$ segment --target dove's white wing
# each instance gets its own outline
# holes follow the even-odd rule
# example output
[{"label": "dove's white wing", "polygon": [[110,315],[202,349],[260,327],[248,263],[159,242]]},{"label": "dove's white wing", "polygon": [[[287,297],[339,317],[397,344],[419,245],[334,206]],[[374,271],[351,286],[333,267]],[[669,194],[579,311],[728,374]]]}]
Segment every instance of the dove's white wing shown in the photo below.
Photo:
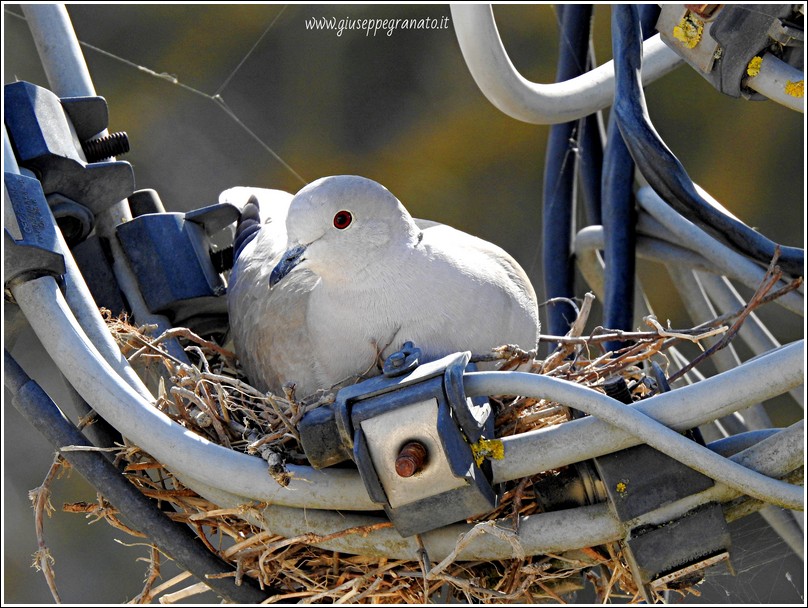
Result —
[{"label": "dove's white wing", "polygon": [[220,194],[220,202],[229,202],[244,210],[252,196],[260,214],[260,228],[240,250],[231,273],[228,294],[231,334],[241,364],[250,381],[259,389],[280,393],[283,385],[290,377],[289,371],[303,370],[313,364],[310,354],[311,348],[306,327],[306,294],[317,280],[313,275],[299,276],[297,281],[279,285],[271,291],[269,287],[269,276],[287,247],[286,218],[293,195],[285,191],[244,187],[234,187]]}]

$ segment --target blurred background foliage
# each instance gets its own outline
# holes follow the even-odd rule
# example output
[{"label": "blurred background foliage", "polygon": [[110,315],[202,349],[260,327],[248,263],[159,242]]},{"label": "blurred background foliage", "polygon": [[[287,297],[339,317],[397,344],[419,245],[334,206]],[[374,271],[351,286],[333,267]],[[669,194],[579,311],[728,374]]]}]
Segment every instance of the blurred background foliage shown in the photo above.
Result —
[{"label": "blurred background foliage", "polygon": [[[305,181],[332,174],[359,174],[379,181],[394,193],[414,215],[447,223],[503,246],[525,267],[542,299],[540,247],[542,178],[548,127],[523,124],[502,114],[483,97],[467,70],[452,29],[449,5],[69,4],[68,9],[79,39],[118,57],[83,48],[97,91],[110,103],[110,131],[127,130],[133,151],[124,158],[133,164],[138,188],[156,188],[169,210],[188,210],[216,202],[219,191],[238,184],[297,191]],[[751,102],[722,95],[685,65],[647,88],[648,106],[656,128],[696,181],[745,222],[782,244],[804,244],[804,116],[770,102]],[[4,595],[7,602],[51,602],[44,580],[28,566],[36,546],[26,492],[42,482],[52,451],[9,409],[4,419]],[[147,555],[144,547],[125,549],[112,543],[105,525],[88,526],[81,516],[58,514],[45,527],[56,558],[57,580],[67,601],[118,602],[138,593],[146,564],[134,564],[134,557]],[[495,13],[504,43],[517,69],[530,81],[553,82],[559,34],[555,13],[549,5],[495,5]],[[18,79],[48,86],[19,6],[3,4],[4,84]],[[449,29],[397,30],[390,35],[306,29],[306,19],[315,18],[449,18]],[[641,264],[642,280],[661,321],[671,319],[674,326],[691,326],[663,268]],[[608,5],[595,7],[594,44],[599,63],[611,58]],[[786,343],[803,335],[802,320],[763,310],[776,336]],[[58,491],[87,499],[89,489],[75,476]],[[239,126],[211,97],[217,94],[252,134]],[[175,77],[185,88],[136,67]],[[43,355],[29,351],[29,364],[42,366]],[[781,424],[789,423],[801,414],[783,411]],[[797,601],[795,586],[781,601]],[[268,147],[295,171],[285,169]],[[579,296],[588,289],[579,281]],[[740,602],[756,598],[733,596]]]}]

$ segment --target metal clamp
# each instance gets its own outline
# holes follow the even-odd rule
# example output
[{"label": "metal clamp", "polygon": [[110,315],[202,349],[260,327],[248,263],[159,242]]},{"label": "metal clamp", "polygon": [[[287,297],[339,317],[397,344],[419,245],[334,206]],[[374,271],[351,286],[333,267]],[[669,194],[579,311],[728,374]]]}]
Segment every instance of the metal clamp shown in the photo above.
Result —
[{"label": "metal clamp", "polygon": [[128,140],[123,132],[96,139],[108,126],[108,111],[106,101],[98,96],[60,98],[48,90],[26,82],[15,82],[4,87],[5,118],[10,142],[18,164],[35,177],[67,245],[71,250],[97,304],[118,314],[126,309],[126,303],[119,289],[105,243],[93,230],[96,216],[131,194],[134,188],[134,177],[131,165],[125,162],[94,162],[128,151]]},{"label": "metal clamp", "polygon": [[107,127],[107,105],[102,97],[82,97],[61,99],[49,90],[21,81],[4,86],[5,122],[20,166],[31,169],[40,181],[45,195],[58,194],[87,208],[94,216],[130,195],[134,189],[134,174],[130,164],[122,161],[102,162],[87,162],[83,149],[90,139]]},{"label": "metal clamp", "polygon": [[798,17],[793,4],[757,4],[753,5],[713,4],[701,5],[663,4],[657,28],[663,41],[686,61],[718,90],[733,97],[742,97],[762,101],[766,97],[743,86],[743,82],[749,75],[750,61],[769,51],[787,63],[802,70],[804,63],[803,51],[804,33],[801,25],[797,27]]},{"label": "metal clamp", "polygon": [[[703,569],[710,565],[729,559],[730,536],[721,506],[715,503],[708,503],[677,518],[659,525],[633,527],[623,542],[624,553],[636,583],[647,601],[651,601],[650,589],[665,585],[673,587],[677,584],[694,584],[703,577]],[[715,485],[713,480],[647,445],[640,445],[594,459],[594,463],[614,512],[621,521],[631,521],[662,506],[707,489]],[[631,403],[632,399],[624,379],[616,376],[606,380],[603,387],[607,394],[627,404]],[[652,370],[658,392],[666,392],[670,390],[667,380],[658,365],[654,363]]]},{"label": "metal clamp", "polygon": [[217,204],[186,213],[146,213],[116,227],[117,236],[128,261],[137,279],[146,304],[151,313],[167,315],[175,325],[185,325],[205,335],[227,331],[227,310],[224,295],[226,291],[225,283],[212,262],[210,236],[236,221],[239,211],[230,204]]},{"label": "metal clamp", "polygon": [[[706,567],[729,559],[730,537],[720,504],[708,503],[671,520],[655,525],[636,525],[646,514],[712,487],[714,480],[647,445],[638,445],[575,465],[536,482],[535,492],[545,512],[607,501],[616,518],[627,524],[629,532],[621,542],[623,553],[638,587],[648,602],[652,601],[652,590],[664,586],[671,588],[684,584],[693,585]],[[605,379],[602,387],[607,395],[629,406],[633,398],[624,379],[618,375]],[[655,386],[657,392],[668,392],[670,388],[664,374],[657,364],[652,363],[651,374],[644,380]],[[699,440],[698,432],[687,432]]]},{"label": "metal clamp", "polygon": [[417,365],[419,352],[409,341],[401,351],[390,356],[385,364],[386,374],[343,389],[338,393],[334,404],[314,409],[301,420],[299,430],[304,450],[312,465],[318,469],[352,458],[355,462],[371,499],[383,507],[401,535],[408,536],[430,530],[486,512],[496,506],[497,497],[491,484],[490,466],[476,463],[471,445],[483,438],[493,436],[493,419],[490,405],[486,402],[476,404],[466,397],[463,387],[463,374],[469,362],[470,352],[457,353],[433,362]]},{"label": "metal clamp", "polygon": [[40,184],[36,179],[13,173],[4,173],[4,280],[5,298],[12,302],[11,287],[16,284],[42,276],[49,276],[61,277],[65,272],[65,264],[49,208]]}]

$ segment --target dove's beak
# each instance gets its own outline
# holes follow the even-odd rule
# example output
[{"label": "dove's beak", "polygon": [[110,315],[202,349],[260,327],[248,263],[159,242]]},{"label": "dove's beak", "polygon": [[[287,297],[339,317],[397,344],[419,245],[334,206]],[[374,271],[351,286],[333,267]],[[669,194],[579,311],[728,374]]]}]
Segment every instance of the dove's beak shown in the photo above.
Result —
[{"label": "dove's beak", "polygon": [[305,245],[298,245],[286,251],[271,273],[269,281],[271,289],[279,282],[301,262],[306,249]]}]

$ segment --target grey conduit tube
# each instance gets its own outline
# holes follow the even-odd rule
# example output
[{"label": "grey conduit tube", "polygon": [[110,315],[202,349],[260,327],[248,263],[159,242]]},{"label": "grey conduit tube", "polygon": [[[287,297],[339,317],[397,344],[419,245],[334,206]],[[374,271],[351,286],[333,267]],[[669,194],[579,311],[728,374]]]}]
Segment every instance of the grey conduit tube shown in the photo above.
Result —
[{"label": "grey conduit tube", "polygon": [[[677,266],[669,266],[668,271],[679,293],[692,322],[696,324],[715,318],[720,314],[713,307],[706,294],[698,274],[688,269],[681,268]],[[735,412],[734,417],[741,416],[743,428],[736,432],[742,432],[746,430],[763,429],[771,427],[772,423],[763,405],[755,404],[748,408],[741,414]],[[741,364],[741,360],[733,344],[729,343],[725,348],[717,351],[712,355],[711,360],[719,373],[731,370]],[[709,346],[722,338],[718,336],[705,343]]]},{"label": "grey conduit tube", "polygon": [[[698,273],[709,296],[723,312],[740,309],[744,305],[744,301],[731,283],[726,277],[718,276],[708,273]],[[760,354],[777,348],[781,345],[753,311],[748,316],[744,323],[740,328],[739,335],[755,354]],[[799,390],[791,390],[790,394],[798,405],[804,409],[804,392]]]},{"label": "grey conduit tube", "polygon": [[[699,250],[692,240],[680,241],[684,246],[674,244],[667,240],[648,236],[640,232],[637,242],[638,254],[642,257],[667,264],[675,264],[722,275],[736,279],[753,289],[757,288],[765,274],[766,270],[740,255],[737,265],[732,265],[720,257],[712,257],[708,241],[702,241],[706,248]],[[595,251],[602,249],[604,241],[602,226],[589,226],[579,231],[575,239],[575,252],[582,270],[588,282],[597,269],[593,255]],[[775,301],[791,312],[804,316],[804,298],[801,292],[791,291]],[[596,279],[593,288],[602,288],[602,279]],[[780,282],[778,288],[786,284]]]},{"label": "grey conduit tube", "polygon": [[708,448],[712,451],[722,456],[729,457],[741,451],[753,446],[761,441],[770,437],[781,431],[778,429],[771,428],[748,431],[740,434],[722,438],[708,444]]},{"label": "grey conduit tube", "polygon": [[[251,498],[279,504],[312,508],[346,510],[376,510],[356,472],[339,469],[318,471],[308,467],[289,466],[293,479],[288,488],[282,488],[267,475],[264,461],[214,444],[174,423],[137,394],[110,369],[74,321],[54,280],[48,276],[15,286],[14,295],[46,348],[73,386],[97,411],[123,434],[173,471],[237,495],[249,494]],[[664,423],[680,429],[690,428],[790,389],[803,381],[803,343],[799,342],[770,353],[729,372],[688,387],[658,396],[641,405],[638,411],[652,413]],[[547,450],[548,436],[526,433],[503,441],[506,447],[506,461],[493,461],[496,481],[521,477],[641,443],[640,439],[625,431],[599,420],[583,419],[557,427],[551,436],[553,449]],[[592,390],[560,380],[525,374],[535,378],[524,387],[515,375],[511,381],[498,377],[491,384],[473,379],[474,394],[520,394],[523,387],[572,406],[586,408],[593,394],[606,398]],[[650,424],[654,431],[665,428],[641,414],[646,426]],[[584,445],[573,438],[582,431],[587,440]],[[635,414],[624,407],[627,421]],[[592,454],[593,445],[602,451]]]},{"label": "grey conduit tube", "polygon": [[[739,281],[754,289],[761,281],[765,272],[762,268],[717,242],[697,227],[679,216],[660,200],[654,201],[655,193],[649,189],[642,189],[640,201],[654,205],[653,211],[662,213],[669,225],[674,227],[671,237],[667,237],[666,228],[647,212],[640,215],[638,249],[640,256],[666,265],[677,272],[685,272],[687,268],[697,271],[706,282],[710,297],[719,302],[724,312],[740,308],[743,303],[732,289],[737,304],[732,305],[729,299],[712,287],[717,284],[731,286],[721,273],[726,272]],[[575,250],[577,263],[586,281],[600,298],[603,293],[603,268],[598,255],[604,244],[603,228],[599,226],[589,226],[578,233],[575,240]],[[776,349],[779,345],[764,327],[755,326],[756,319],[753,312],[741,329],[741,337],[750,336],[746,340],[756,354]],[[777,300],[785,299],[785,308],[802,316],[804,299],[802,293],[790,293]],[[802,390],[791,388],[790,393],[801,406],[804,402]],[[706,193],[701,193],[707,200],[711,200]],[[699,251],[704,251],[708,257],[704,257]],[[677,245],[676,238],[681,237]]]},{"label": "grey conduit tube", "polygon": [[378,506],[371,502],[357,473],[338,470],[323,472],[307,467],[288,467],[294,478],[287,489],[280,486],[267,473],[266,464],[261,458],[248,456],[210,442],[175,423],[145,400],[118,377],[100,356],[74,321],[54,280],[49,277],[42,277],[14,287],[15,298],[41,341],[68,380],[96,411],[129,439],[172,470],[183,472],[197,480],[238,494],[249,493],[264,500],[283,504],[287,501],[311,508],[376,510]]},{"label": "grey conduit tube", "polygon": [[744,85],[764,95],[773,101],[804,114],[805,108],[804,94],[797,94],[790,87],[804,81],[804,72],[788,64],[769,53],[764,53],[758,75],[745,79]]},{"label": "grey conduit tube", "polygon": [[21,8],[31,31],[44,70],[52,91],[60,97],[96,96],[92,80],[66,9],[63,4],[22,4]]},{"label": "grey conduit tube", "polygon": [[[687,248],[699,253],[711,263],[709,270],[725,276],[736,278],[752,288],[756,288],[762,279],[765,272],[759,265],[710,236],[702,229],[682,216],[668,205],[649,187],[642,187],[637,194],[637,200],[640,206],[664,226],[673,238],[677,239]],[[792,292],[777,300],[778,304],[804,317],[804,295],[800,292]],[[708,198],[703,196],[703,191],[699,190],[700,194],[709,202]]]},{"label": "grey conduit tube", "polygon": [[[499,527],[510,537],[518,540],[526,555],[552,553],[610,542],[623,537],[622,527],[611,513],[606,503],[540,514],[521,518],[518,536],[512,532],[511,521],[501,522]],[[343,531],[353,527],[374,525],[389,521],[385,515],[377,516],[356,513],[298,509],[288,507],[270,506],[257,513],[245,515],[252,522],[287,538],[309,533],[324,535]],[[315,545],[323,549],[380,558],[419,560],[419,547],[414,537],[402,538],[394,528],[384,528],[365,534],[353,534]],[[514,546],[500,537],[484,532],[459,553],[459,559],[463,561],[509,559],[514,558]],[[454,549],[461,536],[473,528],[467,524],[454,524],[420,535],[431,561],[443,560]],[[225,494],[215,489],[194,488],[201,495],[224,508],[233,508],[243,503],[242,497]]]},{"label": "grey conduit tube", "polygon": [[771,527],[786,543],[799,558],[805,561],[805,539],[803,530],[799,523],[803,518],[803,513],[786,510],[770,505],[766,505],[758,512],[761,516]]},{"label": "grey conduit tube", "polygon": [[[477,85],[489,101],[502,112],[520,121],[536,124],[556,124],[579,119],[612,104],[615,90],[614,66],[612,60],[580,76],[562,83],[540,84],[528,81],[516,70],[508,56],[498,32],[491,5],[479,4],[451,4],[452,20],[461,50],[469,70]],[[681,58],[661,41],[657,34],[643,45],[643,83],[647,84],[668,73],[682,62]]]},{"label": "grey conduit tube", "polygon": [[681,163],[662,140],[653,125],[648,114],[641,81],[642,43],[637,5],[616,4],[612,8],[613,55],[616,59],[615,68],[617,89],[613,109],[625,141],[642,175],[668,204],[714,234],[723,242],[762,264],[767,265],[779,248],[780,252],[779,264],[786,273],[794,277],[804,275],[804,249],[777,244],[735,218],[722,212],[703,199]]},{"label": "grey conduit tube", "polygon": [[[151,394],[126,360],[111,335],[92,297],[84,279],[52,215],[48,214],[47,219],[53,223],[65,263],[65,297],[72,311],[84,331],[110,366],[135,390],[144,398],[151,399]],[[3,147],[4,171],[19,174],[19,170],[5,125],[3,125]]]},{"label": "grey conduit tube", "polygon": [[[785,392],[804,383],[804,342],[799,341],[757,358],[725,373],[638,403],[633,407],[676,430],[684,431]],[[494,478],[497,482],[516,479],[636,445],[639,441],[625,430],[615,428],[596,418],[590,417],[568,422],[557,427],[529,432],[502,439],[506,458],[502,461],[492,461]],[[580,441],[580,437],[587,437],[585,442]],[[477,387],[481,390],[494,387]]]},{"label": "grey conduit tube", "polygon": [[647,444],[685,464],[747,495],[788,508],[804,510],[803,489],[765,476],[741,467],[688,439],[679,433],[663,425],[636,409],[622,404],[596,391],[570,383],[560,383],[557,379],[521,372],[473,372],[464,374],[464,385],[468,396],[489,395],[528,395],[542,398],[549,383],[559,384],[553,392],[553,400],[569,404],[619,428],[626,430]]},{"label": "grey conduit tube", "polygon": [[[526,555],[556,553],[611,542],[624,537],[630,527],[647,523],[658,524],[678,518],[699,505],[709,502],[725,502],[737,497],[738,493],[722,484],[717,484],[711,488],[646,514],[641,521],[619,523],[605,503],[528,516],[520,519],[518,536],[512,533],[511,520],[507,518],[501,523],[502,537],[483,532],[458,553],[459,561],[512,559],[515,547],[505,538],[515,539]],[[357,526],[365,526],[386,522],[387,518],[355,513],[337,513],[329,511],[295,509],[290,507],[270,506],[259,511],[247,512],[246,517],[255,524],[287,538],[309,533],[324,535],[338,532]],[[801,465],[803,459],[797,454],[804,441],[803,424],[799,423],[765,438],[760,442],[731,457],[734,461],[768,476],[783,476]],[[413,538],[403,539],[392,527],[364,534],[354,534],[315,544],[323,549],[347,553],[394,559],[419,559],[419,547]],[[442,560],[452,552],[461,536],[471,531],[473,525],[455,524],[421,535],[431,561]],[[214,489],[196,486],[196,491],[221,507],[234,508],[244,503],[243,498]],[[482,529],[496,524],[484,523]]]},{"label": "grey conduit tube", "polygon": [[[692,250],[659,238],[652,237],[639,233],[637,241],[638,255],[651,260],[667,264],[673,263],[679,265],[710,271],[715,270],[710,261]],[[588,259],[590,251],[596,251],[601,250],[605,241],[603,226],[589,226],[580,230],[576,236],[575,247],[576,256],[580,255]]]},{"label": "grey conduit tube", "polygon": [[[757,444],[730,457],[731,462],[770,477],[782,477],[802,467],[804,460],[802,452],[805,439],[803,420],[762,440]],[[699,505],[708,502],[723,503],[738,497],[738,492],[722,483],[716,483],[713,487],[671,503],[662,506],[656,510],[640,517],[633,523],[637,525],[653,524],[658,525],[689,511]]]}]

